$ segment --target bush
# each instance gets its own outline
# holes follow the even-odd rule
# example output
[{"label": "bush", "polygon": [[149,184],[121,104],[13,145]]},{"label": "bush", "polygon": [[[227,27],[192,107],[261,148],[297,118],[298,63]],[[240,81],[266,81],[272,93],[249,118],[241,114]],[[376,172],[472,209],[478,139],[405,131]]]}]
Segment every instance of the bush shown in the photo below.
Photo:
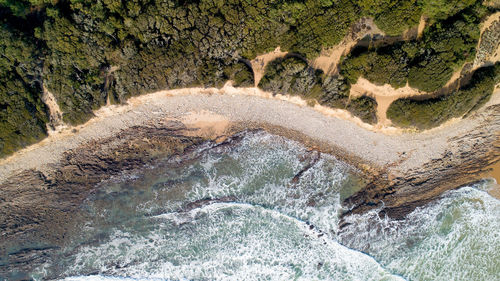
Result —
[{"label": "bush", "polygon": [[41,100],[41,89],[40,80],[41,66],[38,60],[39,53],[36,48],[36,42],[33,41],[23,33],[13,31],[7,24],[0,24],[0,64],[0,158],[8,155],[19,149],[43,139],[47,135],[46,124],[48,122],[47,113],[45,106]]},{"label": "bush", "polygon": [[380,85],[388,83],[395,88],[403,87],[408,82],[410,86],[423,91],[432,92],[442,88],[449,80],[454,72],[466,62],[472,60],[475,54],[475,48],[479,39],[479,23],[481,18],[485,16],[486,10],[478,4],[464,10],[452,17],[438,22],[427,28],[421,40],[399,42],[389,46],[385,46],[375,49],[358,49],[347,56],[342,62],[340,67],[342,75],[346,76],[350,83],[355,83],[360,76],[364,77],[374,83]]},{"label": "bush", "polygon": [[[76,125],[84,122],[93,116],[92,111],[105,104],[107,98],[114,103],[125,102],[128,97],[152,91],[193,86],[220,87],[229,79],[234,80],[237,87],[253,85],[253,74],[250,68],[242,62],[280,46],[282,50],[298,54],[294,59],[274,63],[276,73],[267,73],[262,85],[276,92],[299,94],[327,105],[350,110],[361,116],[374,108],[373,103],[365,98],[348,103],[348,81],[353,84],[361,74],[377,84],[389,83],[397,88],[409,82],[412,86],[431,91],[443,85],[451,72],[473,56],[479,34],[478,23],[488,11],[476,1],[414,0],[308,0],[292,1],[270,0],[200,0],[196,1],[166,0],[79,0],[65,1],[43,0],[0,0],[3,50],[0,93],[2,153],[9,153],[45,136],[46,110],[40,100],[42,82],[55,96],[63,113],[64,121]],[[423,40],[401,43],[391,46],[349,55],[341,67],[343,76],[329,77],[309,67],[306,61],[315,58],[323,48],[328,48],[340,42],[351,26],[363,16],[371,16],[380,27],[390,35],[396,35],[416,24],[422,12],[431,17],[432,26],[427,28]],[[109,73],[112,66],[120,70]]]},{"label": "bush", "polygon": [[500,63],[495,64],[497,65],[482,68],[477,70],[473,75],[470,83],[452,94],[445,95],[435,98],[424,100],[400,99],[392,103],[387,112],[388,118],[396,125],[402,127],[414,127],[420,129],[427,129],[438,126],[451,118],[461,117],[477,109],[488,101],[492,94],[496,84],[500,82]]},{"label": "bush", "polygon": [[277,59],[269,63],[265,70],[265,74],[258,86],[264,90],[269,91],[275,94],[285,94],[298,95],[309,101],[315,100],[322,105],[328,106],[334,108],[346,109],[365,122],[372,123],[377,123],[376,112],[376,102],[372,99],[368,97],[361,97],[349,101],[349,86],[343,77],[325,75],[319,70],[310,67],[304,59],[293,55],[288,55],[283,58]]}]

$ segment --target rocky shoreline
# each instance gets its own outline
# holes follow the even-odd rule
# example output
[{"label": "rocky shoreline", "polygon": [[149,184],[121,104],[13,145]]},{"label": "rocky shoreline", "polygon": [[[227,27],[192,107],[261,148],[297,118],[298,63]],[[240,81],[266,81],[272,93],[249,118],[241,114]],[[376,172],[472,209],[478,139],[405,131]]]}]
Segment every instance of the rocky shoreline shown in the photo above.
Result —
[{"label": "rocky shoreline", "polygon": [[411,169],[401,174],[392,175],[390,167],[381,171],[382,177],[378,176],[364,189],[350,198],[346,204],[354,206],[348,213],[362,213],[375,207],[384,206],[383,212],[394,218],[402,218],[417,207],[427,203],[440,196],[443,192],[482,180],[478,178],[492,165],[500,160],[500,105],[489,107],[484,113],[490,118],[465,135],[448,139],[448,148],[441,158],[432,159],[418,168]]},{"label": "rocky shoreline", "polygon": [[[341,142],[334,143],[329,138],[328,123],[319,128],[325,138],[316,138],[310,131],[292,126],[299,124],[285,114],[276,119],[283,122],[268,123],[256,118],[245,121],[230,114],[219,113],[230,118],[222,123],[220,116],[211,123],[195,118],[167,118],[163,115],[157,118],[147,117],[137,124],[131,123],[117,132],[101,138],[86,140],[63,152],[59,160],[46,163],[42,169],[13,170],[0,182],[0,220],[1,242],[0,277],[14,271],[26,271],[42,263],[57,247],[63,247],[71,233],[78,230],[79,221],[78,208],[100,183],[124,172],[142,168],[162,158],[180,157],[202,145],[230,145],[237,141],[238,135],[248,130],[263,129],[271,133],[301,142],[312,149],[324,153],[329,153],[359,169],[368,183],[365,188],[344,201],[349,210],[344,215],[365,212],[374,208],[384,208],[381,212],[395,218],[401,218],[415,208],[435,199],[443,192],[477,180],[480,172],[500,158],[500,105],[493,103],[459,123],[443,130],[454,129],[458,132],[445,139],[446,146],[441,153],[431,146],[427,148],[433,152],[430,156],[409,149],[400,153],[388,144],[383,144],[387,151],[373,151],[379,153],[385,153],[389,156],[383,161],[363,156],[363,144],[360,139],[352,139],[353,147]],[[304,112],[314,112],[311,108],[289,105],[303,120],[305,125],[312,126],[311,120],[304,118]],[[384,140],[398,142],[403,138],[417,138],[421,135],[404,135],[386,136]],[[420,140],[420,151],[433,144],[432,134],[427,142]],[[275,105],[276,101],[263,99],[262,104]],[[146,101],[142,106],[154,111],[159,108],[152,108]],[[313,114],[317,123],[325,121]],[[222,96],[209,96],[217,102]],[[319,114],[325,118],[348,123],[344,120],[338,120]],[[12,241],[22,246],[13,249]],[[426,155],[426,159],[414,159],[421,155]],[[217,112],[208,102],[205,106]],[[36,246],[29,241],[41,241]],[[343,136],[344,142],[350,142],[349,138]],[[215,200],[229,200],[226,198],[211,198]],[[180,111],[191,112],[181,106]],[[380,139],[372,139],[366,141],[375,142]],[[29,153],[37,154],[35,149]],[[398,155],[393,161],[394,153]],[[142,108],[135,111],[141,113]],[[352,151],[358,149],[358,154]],[[359,130],[367,131],[355,126]]]},{"label": "rocky shoreline", "polygon": [[[2,238],[0,245],[0,251],[2,255],[0,265],[0,276],[5,276],[14,270],[26,272],[45,261],[45,259],[56,248],[52,247],[45,247],[44,244],[63,246],[71,232],[78,228],[79,216],[77,210],[82,203],[95,189],[98,183],[127,171],[146,166],[161,157],[171,157],[175,155],[181,155],[191,148],[205,141],[198,137],[187,137],[178,133],[177,123],[166,127],[150,126],[134,127],[123,131],[114,137],[108,138],[98,141],[92,141],[66,153],[59,163],[52,165],[50,172],[43,173],[36,170],[28,170],[10,177],[0,185],[0,226]],[[16,249],[11,247],[13,242],[21,246]],[[40,245],[32,245],[32,241],[40,241]]]}]

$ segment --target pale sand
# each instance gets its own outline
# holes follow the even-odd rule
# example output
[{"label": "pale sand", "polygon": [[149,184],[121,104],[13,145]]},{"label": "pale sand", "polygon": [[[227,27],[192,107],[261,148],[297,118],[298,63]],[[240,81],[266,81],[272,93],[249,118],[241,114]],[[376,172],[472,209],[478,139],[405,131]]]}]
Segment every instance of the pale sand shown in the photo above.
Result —
[{"label": "pale sand", "polygon": [[362,77],[360,77],[357,82],[358,83],[352,85],[350,91],[350,97],[368,96],[374,98],[377,102],[377,107],[378,127],[386,127],[391,125],[391,121],[387,118],[386,114],[387,110],[392,102],[396,100],[401,98],[412,97],[423,95],[427,95],[428,93],[420,91],[416,89],[410,87],[408,84],[404,87],[398,89],[394,89],[391,85],[387,84],[380,86],[376,85],[372,83],[368,80]]},{"label": "pale sand", "polygon": [[265,69],[268,63],[274,60],[285,56],[289,53],[281,51],[279,45],[274,51],[261,55],[258,56],[254,59],[250,61],[254,74],[254,86],[257,87],[257,86],[264,75],[265,71]]},{"label": "pale sand", "polygon": [[417,39],[421,38],[425,29],[426,25],[426,23],[427,19],[425,15],[422,15],[419,22],[417,35]]},{"label": "pale sand", "polygon": [[482,23],[481,24],[481,35],[483,34],[485,30],[489,28],[494,22],[500,19],[500,12],[496,12],[492,14]]},{"label": "pale sand", "polygon": [[500,183],[500,161],[490,167],[491,169],[492,170],[488,172],[487,175],[496,179],[497,183]]},{"label": "pale sand", "polygon": [[[425,93],[407,86],[400,89],[394,89],[389,85],[378,86],[361,77],[351,90],[351,96],[367,95],[376,99],[379,105],[377,109],[379,123],[374,126],[365,123],[345,110],[328,108],[317,104],[312,108],[306,106],[307,102],[298,97],[285,95],[274,95],[256,88],[234,88],[228,83],[223,89],[207,88],[196,88],[162,91],[129,99],[126,106],[108,105],[95,112],[96,117],[77,127],[68,127],[60,122],[61,112],[52,94],[44,90],[44,102],[48,105],[51,118],[57,123],[56,131],[49,130],[49,137],[38,143],[24,149],[5,159],[0,159],[0,181],[13,172],[24,169],[44,169],[48,163],[56,163],[64,152],[92,139],[97,139],[111,136],[123,129],[142,124],[154,118],[178,118],[187,112],[191,113],[182,120],[188,127],[201,130],[202,134],[215,135],[222,133],[231,121],[249,121],[266,123],[300,131],[313,138],[324,140],[376,165],[382,166],[396,163],[402,153],[410,153],[411,157],[404,161],[410,167],[415,167],[429,160],[429,155],[438,156],[446,146],[446,138],[466,133],[466,128],[472,128],[476,122],[469,119],[453,119],[437,128],[418,134],[390,126],[390,121],[386,116],[387,107],[397,98],[417,96]],[[354,42],[366,34],[362,30],[360,34],[349,34],[340,45],[328,50],[313,63],[327,73],[335,73],[341,55],[352,48]],[[278,47],[272,52],[259,56],[251,62],[255,73],[255,86],[264,74],[266,63],[288,54]],[[427,140],[429,147],[435,148],[424,157],[414,153],[416,147],[428,145],[421,140]],[[368,18],[369,34],[383,34]],[[487,105],[500,104],[500,94],[496,93]],[[419,35],[425,26],[425,18],[421,18],[418,30]],[[483,25],[483,31],[495,20],[490,17]],[[111,67],[110,72],[115,71],[117,67]],[[298,122],[288,122],[294,119]],[[324,134],[321,128],[326,128]],[[495,91],[500,92],[500,88]]]},{"label": "pale sand", "polygon": [[[391,125],[391,121],[387,117],[386,113],[391,103],[400,98],[407,98],[431,94],[411,87],[407,84],[404,88],[394,89],[391,85],[387,84],[380,86],[376,85],[364,78],[360,77],[357,82],[357,83],[351,86],[350,95],[352,97],[367,96],[374,98],[377,102],[377,112],[378,122],[377,127],[381,128],[386,127]],[[500,41],[498,48],[495,54],[487,59],[485,63],[474,63],[472,71],[489,64],[492,64],[500,61]],[[485,30],[491,26],[495,21],[500,20],[500,11],[489,16],[481,25],[481,36]],[[446,84],[444,88],[448,88],[452,85],[459,87],[459,81],[463,67],[463,66],[454,72],[451,78]],[[342,54],[336,53],[338,57],[338,61],[327,61],[327,57],[319,56],[317,65],[324,68],[327,65],[325,61],[338,64]],[[351,51],[349,50],[355,45],[357,41],[352,40],[348,42],[353,45],[347,49],[342,43],[332,50],[339,52]],[[425,28],[426,18],[422,16],[419,23],[418,30],[418,36],[420,38]],[[329,69],[336,71],[337,66],[333,67],[328,65]],[[479,49],[480,40],[477,44]],[[454,123],[454,120],[449,121]]]},{"label": "pale sand", "polygon": [[[351,86],[350,94],[352,97],[367,96],[374,98],[377,102],[378,106],[377,107],[378,127],[390,126],[391,122],[387,117],[386,113],[391,103],[400,98],[407,98],[431,94],[411,87],[407,84],[404,88],[394,89],[391,85],[387,84],[381,86],[377,86],[364,78],[360,77],[357,82],[357,83]],[[496,53],[492,56],[487,58],[485,62],[481,63],[477,63],[478,59],[476,56],[472,71],[489,64],[493,64],[500,61],[500,41]],[[445,84],[444,88],[448,88],[452,85],[456,86],[455,91],[460,85],[459,80],[461,77],[461,73],[464,66],[462,66],[454,72],[449,81]],[[489,28],[495,21],[500,20],[500,11],[489,16],[481,25],[481,36],[487,28]],[[426,18],[422,16],[419,25],[418,30],[419,38],[425,28]],[[479,49],[480,40],[477,44]]]},{"label": "pale sand", "polygon": [[[338,45],[330,48],[323,49],[319,56],[311,61],[311,65],[316,68],[323,70],[323,72],[330,75],[334,75],[338,74],[338,66],[342,57],[348,54],[359,42],[363,38],[368,35],[372,36],[375,35],[385,36],[384,32],[378,28],[371,18],[362,18],[357,24],[358,30],[353,27],[349,30],[347,34]],[[410,40],[421,37],[426,25],[426,17],[422,16],[419,21],[419,25],[409,29],[403,32],[402,36],[391,37],[388,41],[406,40]],[[383,41],[382,39],[379,43]]]},{"label": "pale sand", "polygon": [[418,25],[411,27],[402,33],[401,39],[406,41],[421,38],[422,34],[425,29],[427,19],[423,14],[420,18]]},{"label": "pale sand", "polygon": [[500,199],[500,161],[487,168],[491,170],[487,172],[482,175],[484,177],[490,177],[494,179],[495,179],[496,183],[490,188],[487,191],[490,195],[498,199]]},{"label": "pale sand", "polygon": [[[174,118],[185,122],[193,127],[208,127],[212,130],[224,130],[225,126],[218,128],[210,126],[222,122],[244,122],[263,123],[288,129],[299,131],[309,137],[343,149],[347,153],[364,160],[370,165],[378,167],[390,167],[391,173],[396,174],[411,168],[417,168],[432,159],[440,159],[447,148],[448,139],[465,135],[478,126],[481,120],[489,118],[486,114],[477,114],[475,118],[469,118],[458,121],[451,126],[444,126],[419,133],[407,133],[399,129],[380,129],[363,123],[357,124],[355,119],[344,111],[307,106],[305,101],[297,97],[281,96],[275,97],[256,88],[234,88],[228,83],[223,89],[207,88],[194,88],[163,91],[131,98],[128,104],[119,106],[115,105],[104,107],[95,112],[96,116],[86,123],[75,128],[75,132],[70,129],[51,135],[41,142],[20,151],[8,158],[0,161],[0,180],[17,171],[32,169],[47,170],[49,164],[58,162],[65,151],[76,148],[87,141],[113,136],[121,130],[134,126],[146,124],[152,120],[163,120]],[[500,93],[496,93],[487,106],[500,103]],[[208,121],[203,121],[208,116]]]},{"label": "pale sand", "polygon": [[[491,56],[484,58],[484,61],[479,55],[479,51],[478,51],[475,59],[473,65],[473,69],[476,69],[482,66],[489,64],[493,64],[499,61],[500,61],[500,42],[498,42],[498,45],[496,50]],[[477,46],[477,50],[481,49],[479,48],[483,37],[483,34],[491,25],[500,20],[500,12],[496,12],[491,15],[481,24],[480,39],[478,42]]]},{"label": "pale sand", "polygon": [[495,8],[500,8],[500,0],[484,0],[483,3],[484,5],[489,6]]},{"label": "pale sand", "polygon": [[63,122],[62,117],[62,112],[59,106],[56,101],[56,99],[53,94],[49,91],[47,90],[45,86],[43,86],[43,89],[42,100],[48,108],[49,112],[49,126],[48,130],[49,134],[51,134],[57,131],[59,131],[66,127]]},{"label": "pale sand", "polygon": [[230,121],[226,117],[206,110],[200,111],[195,111],[187,113],[188,114],[179,119],[187,128],[183,133],[184,135],[189,136],[198,136],[206,138],[216,138],[225,134],[228,129],[230,125]]},{"label": "pale sand", "polygon": [[[391,126],[391,122],[387,117],[386,111],[394,101],[400,98],[407,98],[432,94],[410,87],[408,84],[404,87],[397,89],[388,84],[381,86],[376,85],[364,78],[360,77],[356,84],[352,85],[350,92],[350,97],[368,96],[373,98],[378,102],[377,110],[378,124],[374,127],[379,129]],[[318,57],[310,62],[312,67],[323,70],[323,72],[329,75],[334,75],[338,74],[338,67],[341,57],[348,54],[352,49],[361,39],[367,35],[384,35],[384,32],[379,29],[374,23],[372,19],[366,18],[362,18],[358,24],[363,24],[365,27],[358,30],[351,29],[341,42],[332,48],[324,49]],[[286,56],[288,52],[281,52],[279,45],[274,51],[258,56],[251,63],[254,73],[255,86],[257,86],[264,74],[266,65],[273,60]],[[409,40],[415,37],[420,38],[425,28],[427,20],[425,16],[421,16],[415,35],[412,28],[405,32],[401,39],[405,40]],[[495,55],[488,58],[486,62],[479,64],[474,62],[473,71],[480,67],[500,61],[500,42],[498,49]],[[481,34],[498,19],[500,19],[500,11],[488,17],[481,25]],[[445,85],[445,89],[453,85],[459,86],[459,81],[463,66],[454,72],[451,78]],[[346,119],[346,112],[336,111],[335,115],[342,115]],[[356,119],[356,123],[361,126],[365,125],[361,125]],[[322,111],[329,111],[325,107]],[[455,120],[450,121],[452,124]]]}]

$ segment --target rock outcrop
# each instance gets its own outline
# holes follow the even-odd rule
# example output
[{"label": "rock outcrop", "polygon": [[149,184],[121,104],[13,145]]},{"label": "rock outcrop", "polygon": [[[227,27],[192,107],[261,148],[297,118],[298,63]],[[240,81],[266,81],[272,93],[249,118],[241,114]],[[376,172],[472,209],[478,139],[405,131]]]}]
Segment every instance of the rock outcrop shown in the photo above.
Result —
[{"label": "rock outcrop", "polygon": [[[19,174],[12,176],[0,185],[0,236],[0,277],[23,279],[29,277],[15,274],[17,272],[27,272],[46,261],[47,257],[66,242],[65,238],[78,229],[82,220],[76,210],[93,191],[100,182],[127,171],[143,167],[157,159],[181,154],[206,141],[202,138],[185,136],[180,132],[185,129],[182,124],[170,122],[166,124],[151,124],[151,126],[138,126],[124,130],[116,136],[98,141],[92,141],[76,149],[66,152],[63,159],[48,173],[32,170],[26,170]],[[35,246],[32,241],[39,241]]]},{"label": "rock outcrop", "polygon": [[372,176],[373,180],[361,191],[347,199],[344,203],[352,208],[343,216],[355,213],[362,213],[375,208],[381,208],[381,214],[396,218],[402,218],[417,207],[425,204],[439,196],[445,191],[457,188],[478,180],[478,176],[487,167],[500,160],[500,105],[489,106],[482,114],[489,116],[466,135],[452,138],[448,140],[448,147],[442,158],[433,159],[420,167],[408,170],[401,174],[395,174],[389,166]]}]

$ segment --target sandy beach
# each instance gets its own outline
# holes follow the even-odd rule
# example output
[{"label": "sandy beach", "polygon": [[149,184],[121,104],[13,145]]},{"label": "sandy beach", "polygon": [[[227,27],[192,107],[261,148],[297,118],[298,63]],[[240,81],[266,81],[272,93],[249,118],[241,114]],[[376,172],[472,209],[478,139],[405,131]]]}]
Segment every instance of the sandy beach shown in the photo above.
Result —
[{"label": "sandy beach", "polygon": [[[107,105],[94,112],[95,116],[85,124],[74,127],[65,126],[61,120],[62,113],[53,95],[44,89],[43,99],[49,108],[51,120],[49,136],[42,141],[19,151],[7,158],[0,160],[0,182],[23,170],[34,169],[43,172],[50,171],[53,165],[59,162],[65,153],[89,142],[112,137],[124,130],[137,126],[143,126],[153,122],[178,121],[191,130],[188,135],[225,139],[228,127],[245,122],[255,127],[277,127],[294,132],[299,132],[309,138],[325,144],[336,151],[360,162],[358,166],[367,171],[382,171],[390,181],[412,174],[424,177],[429,175],[419,174],[423,166],[428,170],[441,165],[452,167],[460,164],[462,160],[477,157],[473,153],[489,153],[487,163],[476,163],[470,173],[476,173],[479,165],[484,169],[492,166],[496,172],[482,176],[495,176],[499,182],[497,166],[493,166],[500,156],[493,143],[500,142],[500,87],[496,88],[491,100],[476,113],[464,119],[455,118],[436,128],[421,132],[392,127],[386,116],[387,107],[397,98],[427,95],[408,86],[395,90],[389,85],[378,86],[360,77],[358,82],[352,86],[350,95],[354,97],[366,95],[375,98],[378,104],[377,110],[378,124],[372,125],[365,123],[345,110],[334,109],[316,104],[312,106],[298,96],[275,95],[255,87],[235,89],[230,81],[222,88],[193,88],[166,90],[130,98],[125,105]],[[379,34],[372,21],[363,20],[358,29],[354,28],[337,48],[324,53],[311,64],[327,73],[335,73],[339,58],[366,34]],[[271,60],[287,55],[278,46],[274,51],[262,55],[251,61],[256,86],[264,74],[266,66]],[[500,13],[495,13],[485,21],[482,27],[482,33],[499,19]],[[417,32],[412,36],[419,36],[425,26],[425,18],[421,18]],[[458,70],[450,81],[456,81],[460,75]],[[485,56],[486,62],[492,58]]]},{"label": "sandy beach", "polygon": [[[41,142],[26,148],[5,159],[0,161],[0,178],[4,179],[15,172],[27,169],[37,169],[43,171],[49,168],[50,164],[57,163],[65,151],[73,149],[86,142],[112,136],[124,129],[145,124],[152,120],[176,119],[196,127],[202,122],[225,124],[216,126],[216,132],[221,135],[229,122],[244,122],[263,123],[301,132],[309,137],[329,144],[365,161],[367,165],[379,168],[388,168],[391,174],[397,175],[411,169],[416,169],[425,163],[442,157],[450,148],[449,140],[470,134],[481,128],[500,132],[500,123],[497,115],[481,114],[500,102],[500,94],[498,90],[489,102],[473,117],[454,121],[437,128],[419,133],[412,132],[390,127],[380,128],[363,123],[358,119],[353,117],[345,111],[325,108],[318,105],[314,107],[307,106],[305,101],[297,97],[275,96],[255,88],[234,88],[228,83],[222,89],[208,88],[200,88],[168,90],[131,98],[127,105],[115,105],[107,106],[95,112],[96,116],[86,123],[74,128],[67,128],[52,134]],[[488,124],[489,128],[484,128],[485,121]]]}]

